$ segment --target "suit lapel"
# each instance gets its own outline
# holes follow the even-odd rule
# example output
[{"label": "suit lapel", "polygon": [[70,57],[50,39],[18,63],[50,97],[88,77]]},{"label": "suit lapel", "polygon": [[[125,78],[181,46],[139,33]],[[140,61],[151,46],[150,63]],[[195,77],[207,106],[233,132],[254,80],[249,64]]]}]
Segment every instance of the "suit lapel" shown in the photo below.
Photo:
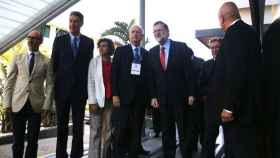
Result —
[{"label": "suit lapel", "polygon": [[38,53],[36,54],[35,54],[34,58],[35,56],[34,61],[34,65],[30,76],[31,78],[36,71],[39,63],[40,58],[39,60],[40,56],[40,54]]},{"label": "suit lapel", "polygon": [[28,53],[27,53],[22,57],[24,57],[22,61],[23,66],[24,70],[28,77],[29,75],[29,64],[28,57]]},{"label": "suit lapel", "polygon": [[130,65],[131,64],[133,60],[133,50],[131,45],[129,45],[127,46],[128,52],[127,50],[128,55],[128,59]]},{"label": "suit lapel", "polygon": [[103,78],[102,62],[102,58],[100,55],[98,58],[97,56],[97,59],[96,63],[97,61],[96,65],[97,71],[96,71],[99,78]]},{"label": "suit lapel", "polygon": [[170,66],[172,62],[173,57],[175,52],[174,44],[172,40],[170,40],[170,46],[168,60],[166,70],[167,71]]},{"label": "suit lapel", "polygon": [[156,63],[159,68],[160,66],[161,71],[164,71],[160,62],[160,46],[159,45],[155,48],[156,54],[155,52],[156,56]]},{"label": "suit lapel", "polygon": [[78,53],[76,57],[76,59],[80,56],[83,51],[82,50],[84,44],[84,40],[83,35],[80,35],[80,41],[79,46]]},{"label": "suit lapel", "polygon": [[68,50],[68,52],[67,50],[64,52],[68,53],[69,52],[70,53],[69,55],[73,61],[74,59],[74,54],[71,44],[71,38],[69,33],[66,37],[65,43],[66,41],[65,45]]},{"label": "suit lapel", "polygon": [[143,62],[144,61],[145,61],[146,56],[147,58],[146,50],[145,49],[141,47],[140,55]]}]

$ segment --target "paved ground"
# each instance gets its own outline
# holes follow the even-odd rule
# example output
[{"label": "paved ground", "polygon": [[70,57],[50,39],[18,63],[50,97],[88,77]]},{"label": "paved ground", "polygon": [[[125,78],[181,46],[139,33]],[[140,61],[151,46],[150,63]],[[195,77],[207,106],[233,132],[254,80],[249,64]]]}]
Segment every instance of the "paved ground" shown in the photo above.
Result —
[{"label": "paved ground", "polygon": [[[150,154],[149,158],[162,158],[161,142],[161,138],[154,138],[153,135],[154,135],[152,131],[150,130],[146,130],[146,136],[143,140],[143,144],[144,148],[150,151],[151,151],[151,156]],[[55,158],[55,152],[56,138],[49,138],[45,139],[40,139],[39,142],[38,157],[41,158]],[[0,145],[0,158],[12,158],[11,149],[11,144],[7,144],[9,145]],[[87,158],[88,156],[89,134],[89,126],[87,125],[85,126],[84,145],[85,149],[84,154],[84,158]],[[68,149],[70,149],[71,145],[72,136],[69,136],[68,143]],[[179,151],[178,149],[176,158],[181,158]],[[198,158],[197,154],[194,158]]]},{"label": "paved ground", "polygon": [[[38,157],[41,158],[55,158],[55,152],[56,138],[49,138],[45,139],[40,139],[39,142]],[[152,151],[151,157],[158,157],[160,153],[161,147],[161,138],[154,138],[152,137],[153,133],[152,134],[150,130],[147,130],[146,133],[147,136],[143,139],[143,142],[144,148],[149,150]],[[8,145],[0,145],[0,158],[12,158],[11,148],[11,144],[6,144]],[[85,158],[87,157],[89,142],[89,127],[87,124],[85,127],[84,144],[85,150],[84,152]],[[72,136],[69,136],[68,139],[68,149],[70,149],[71,145]]]}]

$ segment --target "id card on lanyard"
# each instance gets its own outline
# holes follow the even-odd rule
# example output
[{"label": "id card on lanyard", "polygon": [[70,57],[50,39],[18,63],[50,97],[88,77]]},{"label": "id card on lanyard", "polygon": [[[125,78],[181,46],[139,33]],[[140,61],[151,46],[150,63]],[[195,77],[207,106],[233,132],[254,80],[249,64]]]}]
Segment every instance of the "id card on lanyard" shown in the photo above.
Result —
[{"label": "id card on lanyard", "polygon": [[141,75],[141,64],[139,63],[132,63],[131,68],[131,75],[139,75],[137,76]]},{"label": "id card on lanyard", "polygon": [[131,67],[131,75],[138,75],[138,77],[141,73],[141,63],[142,57],[140,53],[140,49],[138,48],[136,48],[134,49],[135,53],[134,51],[133,61]]}]

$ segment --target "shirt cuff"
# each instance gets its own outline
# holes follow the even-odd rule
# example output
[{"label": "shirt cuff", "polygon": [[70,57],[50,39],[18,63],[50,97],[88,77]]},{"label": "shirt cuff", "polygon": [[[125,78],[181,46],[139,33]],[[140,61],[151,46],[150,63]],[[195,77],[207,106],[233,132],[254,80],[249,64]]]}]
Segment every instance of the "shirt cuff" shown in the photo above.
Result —
[{"label": "shirt cuff", "polygon": [[97,104],[97,99],[93,98],[88,98],[88,102],[86,103],[91,104]]},{"label": "shirt cuff", "polygon": [[222,110],[229,113],[234,113],[232,111],[225,109]]}]

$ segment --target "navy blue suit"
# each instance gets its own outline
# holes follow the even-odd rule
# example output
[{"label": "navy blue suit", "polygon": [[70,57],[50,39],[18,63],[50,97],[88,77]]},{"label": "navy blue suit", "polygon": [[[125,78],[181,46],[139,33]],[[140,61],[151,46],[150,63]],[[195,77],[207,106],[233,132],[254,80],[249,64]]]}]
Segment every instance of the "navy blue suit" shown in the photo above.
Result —
[{"label": "navy blue suit", "polygon": [[119,96],[120,100],[120,107],[114,109],[112,115],[112,123],[114,128],[113,132],[114,158],[123,158],[125,154],[123,153],[127,151],[124,140],[128,140],[128,153],[129,158],[135,158],[137,154],[137,150],[142,147],[140,146],[141,142],[141,131],[143,124],[146,106],[148,105],[150,100],[149,89],[148,85],[150,76],[148,57],[148,52],[144,48],[140,48],[140,54],[141,71],[140,75],[131,75],[131,69],[132,63],[134,59],[134,54],[131,45],[125,45],[116,49],[112,64],[112,71],[111,75],[112,87],[113,96]]},{"label": "navy blue suit", "polygon": [[185,99],[189,96],[194,96],[194,86],[195,88],[193,69],[191,58],[192,53],[190,48],[184,43],[180,42],[171,41],[170,45],[168,61],[166,70],[164,71],[161,65],[160,60],[160,46],[158,45],[154,47],[150,50],[150,55],[151,71],[152,76],[151,80],[150,87],[152,98],[157,98],[159,102],[160,106],[161,122],[163,145],[164,155],[165,158],[175,158],[176,149],[175,132],[175,121],[178,128],[180,144],[180,148],[183,156],[183,158],[191,157],[192,148],[193,141],[192,137],[193,133],[189,127],[188,118],[189,109]]},{"label": "navy blue suit", "polygon": [[57,143],[56,156],[62,158],[67,158],[66,146],[67,148],[68,128],[69,116],[70,108],[72,108],[73,132],[73,140],[72,144],[71,157],[76,157],[74,158],[82,157],[83,153],[83,125],[85,108],[87,97],[87,83],[88,69],[89,63],[93,55],[93,49],[94,47],[93,40],[83,35],[80,35],[80,39],[79,48],[76,56],[74,56],[72,47],[71,46],[71,39],[69,34],[68,34],[57,37],[56,38],[53,45],[52,60],[51,58],[53,69],[54,74],[55,92],[55,96],[57,115]]}]

